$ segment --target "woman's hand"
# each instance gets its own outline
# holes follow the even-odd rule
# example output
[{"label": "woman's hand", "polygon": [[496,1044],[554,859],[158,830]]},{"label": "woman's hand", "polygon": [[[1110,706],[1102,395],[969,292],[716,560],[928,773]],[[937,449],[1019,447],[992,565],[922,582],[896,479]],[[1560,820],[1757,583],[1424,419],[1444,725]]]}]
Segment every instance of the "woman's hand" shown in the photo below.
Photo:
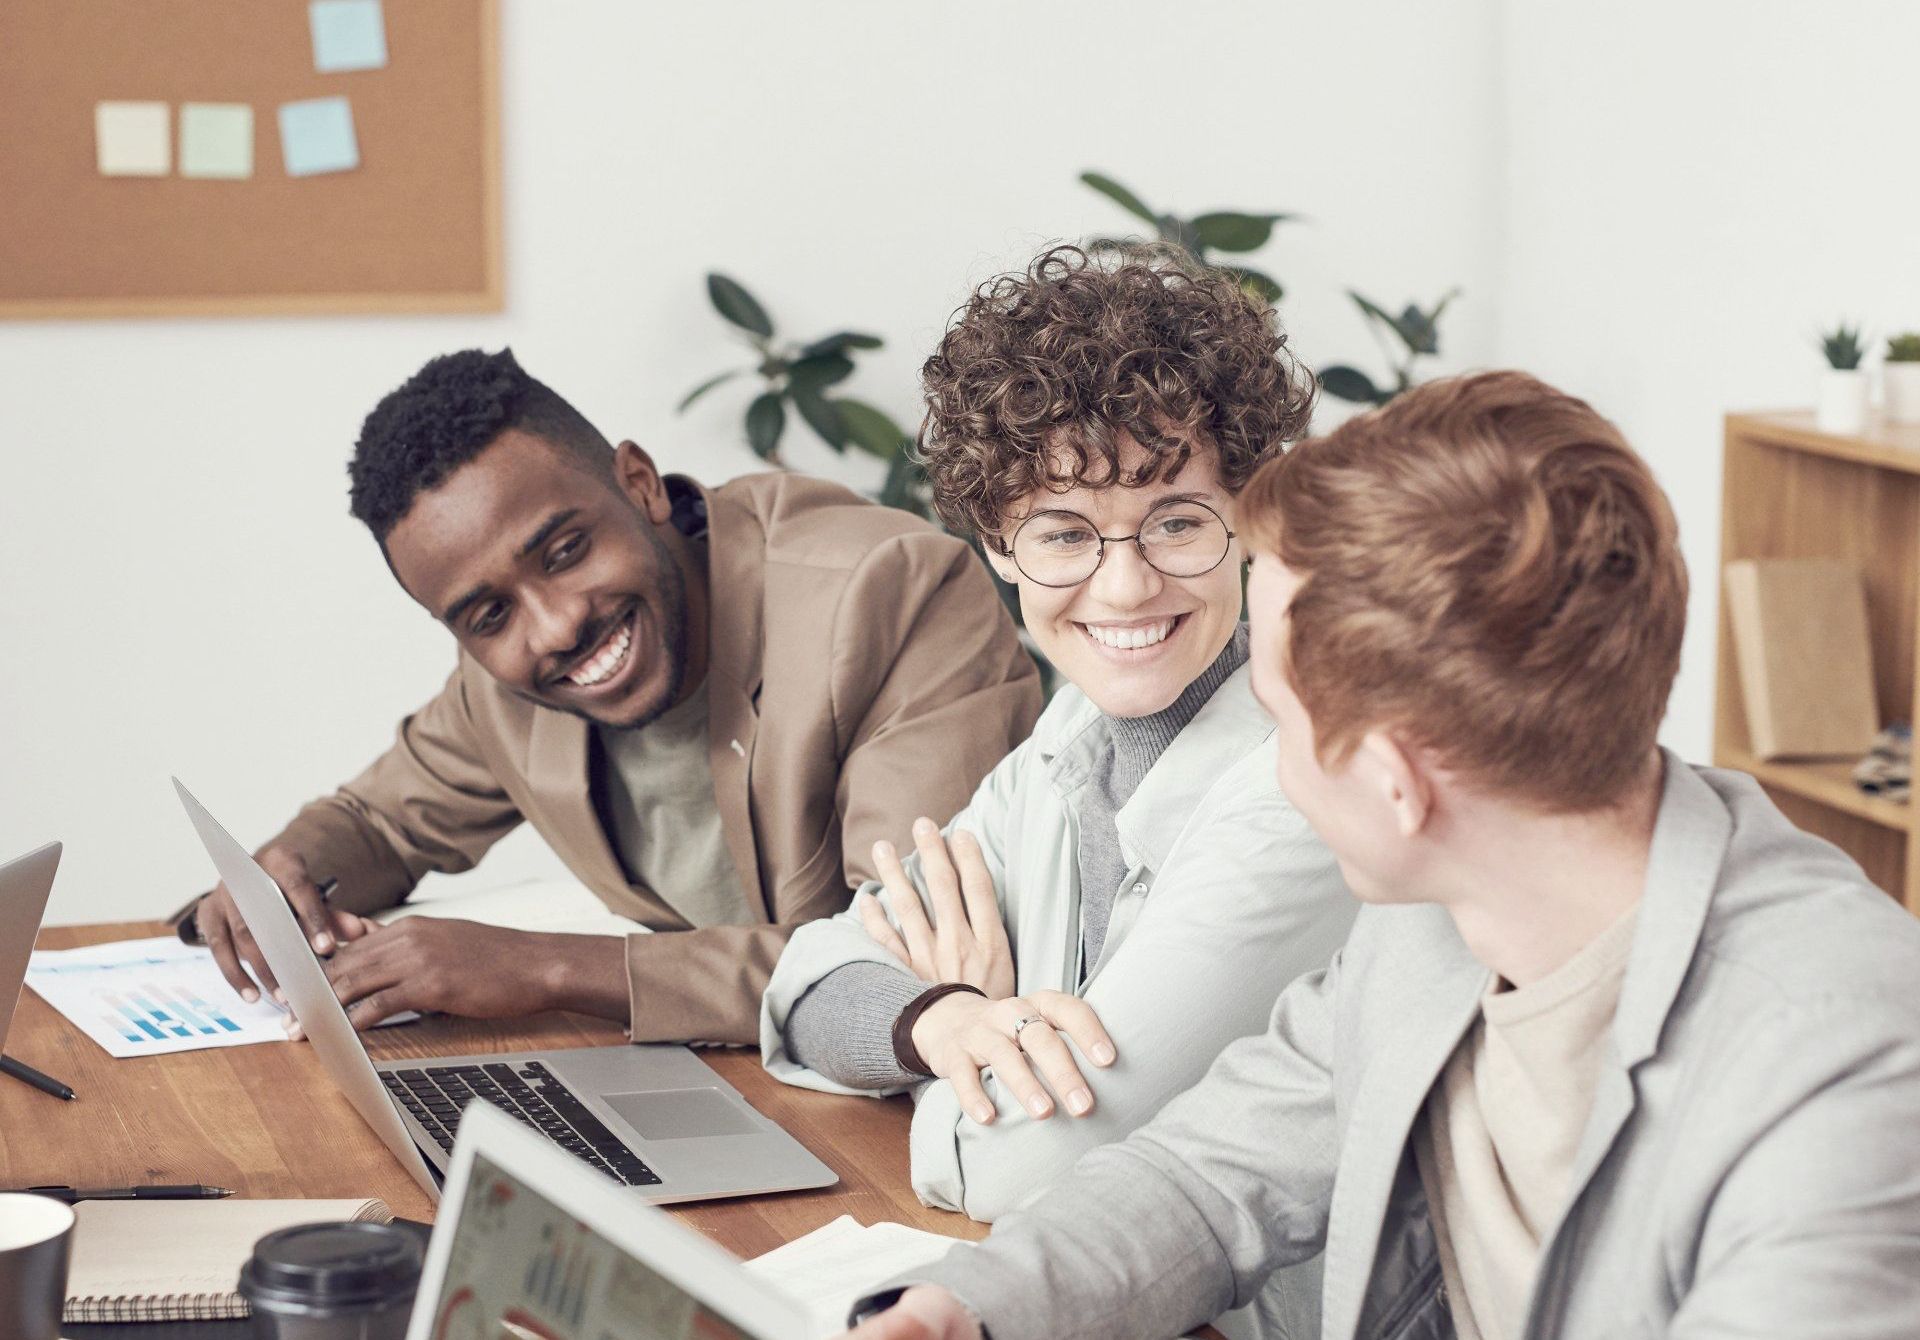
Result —
[{"label": "woman's hand", "polygon": [[917,890],[891,843],[875,843],[873,856],[901,928],[896,933],[878,899],[862,892],[854,902],[866,932],[925,982],[967,982],[995,1001],[1012,996],[1015,986],[1014,964],[993,881],[976,838],[965,830],[956,830],[950,844],[933,821],[923,817],[913,825],[915,843],[938,927],[930,922]]},{"label": "woman's hand", "polygon": [[1039,991],[995,1001],[961,992],[942,997],[923,1012],[913,1027],[913,1045],[934,1075],[950,1081],[961,1103],[978,1124],[991,1124],[996,1114],[979,1074],[987,1066],[1035,1120],[1048,1118],[1055,1108],[1048,1089],[1076,1116],[1084,1116],[1093,1109],[1093,1096],[1062,1033],[1098,1066],[1110,1066],[1116,1057],[1113,1044],[1093,1009],[1081,998],[1057,991]]}]

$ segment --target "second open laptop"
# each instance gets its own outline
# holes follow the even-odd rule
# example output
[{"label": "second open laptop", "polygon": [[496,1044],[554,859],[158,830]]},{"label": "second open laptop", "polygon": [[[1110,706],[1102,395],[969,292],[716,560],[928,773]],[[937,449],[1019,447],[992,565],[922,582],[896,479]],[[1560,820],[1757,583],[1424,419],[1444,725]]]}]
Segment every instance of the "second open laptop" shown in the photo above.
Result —
[{"label": "second open laptop", "polygon": [[529,1340],[623,1336],[659,1340],[810,1340],[818,1334],[804,1307],[749,1271],[718,1246],[664,1212],[633,1205],[608,1180],[564,1158],[482,1103],[464,1116],[406,1333],[406,1340],[440,1340],[444,1337],[525,1337]]},{"label": "second open laptop", "polygon": [[376,1062],[370,1058],[277,884],[175,778],[174,784],[186,811],[307,1037],[332,1078],[369,1126],[432,1196],[449,1168],[458,1113],[475,1100],[485,1101],[650,1201],[661,1203],[828,1186],[837,1175],[761,1113],[685,1046],[629,1045],[507,1054]]},{"label": "second open laptop", "polygon": [[0,1045],[4,1045],[62,852],[61,844],[55,841],[17,858],[0,864]]}]

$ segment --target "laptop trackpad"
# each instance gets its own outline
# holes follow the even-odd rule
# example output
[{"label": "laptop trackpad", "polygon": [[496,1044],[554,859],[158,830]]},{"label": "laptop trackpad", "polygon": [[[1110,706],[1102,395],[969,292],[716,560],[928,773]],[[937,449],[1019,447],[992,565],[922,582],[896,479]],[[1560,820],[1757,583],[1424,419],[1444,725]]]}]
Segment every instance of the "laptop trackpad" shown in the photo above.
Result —
[{"label": "laptop trackpad", "polygon": [[670,1140],[684,1138],[761,1134],[761,1128],[716,1089],[701,1088],[602,1095],[602,1100],[646,1140]]}]

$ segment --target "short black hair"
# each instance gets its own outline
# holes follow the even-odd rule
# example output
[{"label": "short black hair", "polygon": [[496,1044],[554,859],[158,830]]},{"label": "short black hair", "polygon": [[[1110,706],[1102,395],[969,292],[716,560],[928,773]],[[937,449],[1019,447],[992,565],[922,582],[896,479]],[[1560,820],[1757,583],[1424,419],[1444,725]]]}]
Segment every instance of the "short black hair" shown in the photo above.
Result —
[{"label": "short black hair", "polygon": [[377,404],[365,419],[349,466],[351,514],[366,524],[382,545],[422,491],[434,489],[509,429],[519,429],[568,448],[595,472],[611,478],[611,444],[573,405],[521,368],[509,348],[493,354],[471,348],[433,358]]}]

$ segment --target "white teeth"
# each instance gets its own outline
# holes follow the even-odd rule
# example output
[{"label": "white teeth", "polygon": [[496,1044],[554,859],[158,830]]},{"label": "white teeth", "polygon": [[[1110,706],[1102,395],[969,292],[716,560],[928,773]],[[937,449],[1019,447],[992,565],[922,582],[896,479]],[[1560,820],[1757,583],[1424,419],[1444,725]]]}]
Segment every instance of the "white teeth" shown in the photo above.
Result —
[{"label": "white teeth", "polygon": [[1170,635],[1176,620],[1167,620],[1156,624],[1131,627],[1118,627],[1089,624],[1082,625],[1090,637],[1101,645],[1116,649],[1129,650],[1141,649],[1161,642]]},{"label": "white teeth", "polygon": [[631,623],[622,625],[595,656],[567,675],[569,681],[580,687],[591,687],[603,682],[619,669],[631,644]]}]

